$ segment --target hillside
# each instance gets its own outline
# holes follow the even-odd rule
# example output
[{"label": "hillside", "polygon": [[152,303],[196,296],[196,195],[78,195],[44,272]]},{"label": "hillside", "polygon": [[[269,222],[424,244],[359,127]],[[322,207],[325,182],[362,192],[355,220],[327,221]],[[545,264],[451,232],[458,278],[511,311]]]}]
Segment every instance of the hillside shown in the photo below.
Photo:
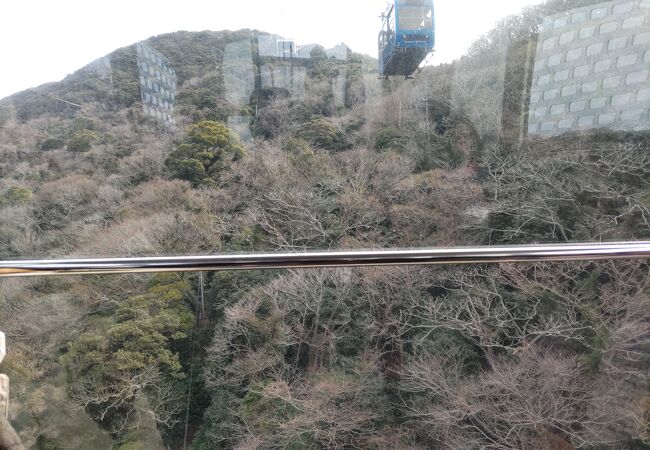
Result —
[{"label": "hillside", "polygon": [[[157,255],[319,249],[439,246],[648,238],[650,232],[648,132],[571,133],[547,139],[519,139],[527,111],[520,100],[530,87],[517,76],[530,62],[523,57],[535,36],[538,11],[504,22],[454,64],[427,67],[412,80],[378,80],[375,60],[352,51],[314,46],[290,59],[280,52],[279,37],[252,30],[170,33],[117,50],[61,80],[0,100],[0,258]],[[647,378],[650,326],[649,269],[643,261],[524,265],[272,271],[10,280],[0,281],[0,318],[12,348],[2,369],[13,379],[11,420],[27,445],[37,449],[88,448],[193,448],[649,448]]]}]

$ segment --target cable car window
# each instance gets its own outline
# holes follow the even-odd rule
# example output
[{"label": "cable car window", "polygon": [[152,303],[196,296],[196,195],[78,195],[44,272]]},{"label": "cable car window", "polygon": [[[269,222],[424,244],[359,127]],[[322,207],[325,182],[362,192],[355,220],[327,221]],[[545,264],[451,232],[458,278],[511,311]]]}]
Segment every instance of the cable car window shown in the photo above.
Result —
[{"label": "cable car window", "polygon": [[396,4],[398,5],[396,6],[419,6],[426,7],[431,5],[432,1],[430,0],[397,0]]},{"label": "cable car window", "polygon": [[413,30],[430,29],[433,24],[432,10],[426,7],[408,6],[399,8],[399,23],[398,25],[400,30]]},{"label": "cable car window", "polygon": [[[361,0],[131,1],[91,2],[23,0],[2,2],[0,94],[0,331],[6,335],[6,353],[0,336],[0,449],[10,422],[26,448],[41,449],[432,449],[650,449],[650,264],[613,245],[610,255],[624,259],[550,262],[544,244],[564,249],[563,259],[592,248],[576,244],[650,240],[650,0]],[[158,271],[191,259],[204,269],[205,255],[236,260],[244,255],[337,252],[336,263],[355,262],[361,249],[386,252],[380,261],[403,262],[393,251],[408,248],[417,258],[433,249],[458,256],[459,265],[252,270],[105,274],[107,266],[128,272],[153,257]],[[84,275],[44,277],[75,265],[90,266]],[[525,263],[511,263],[514,245],[527,247]]]}]

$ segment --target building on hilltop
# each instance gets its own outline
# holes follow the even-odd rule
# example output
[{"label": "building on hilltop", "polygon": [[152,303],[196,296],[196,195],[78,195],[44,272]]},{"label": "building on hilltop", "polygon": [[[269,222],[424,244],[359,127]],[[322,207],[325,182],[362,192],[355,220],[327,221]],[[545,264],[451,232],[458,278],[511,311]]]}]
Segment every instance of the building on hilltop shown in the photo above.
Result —
[{"label": "building on hilltop", "polygon": [[294,41],[277,35],[260,33],[253,37],[254,46],[257,50],[254,55],[254,60],[256,64],[257,82],[257,89],[278,89],[286,91],[291,97],[300,98],[305,95],[305,86],[306,68],[296,59],[301,59]]},{"label": "building on hilltop", "polygon": [[260,57],[294,58],[297,57],[296,52],[296,46],[293,40],[284,38],[279,35],[260,33],[256,35],[258,51]]},{"label": "building on hilltop", "polygon": [[[228,119],[228,125],[236,131],[244,141],[253,137],[248,126],[252,119],[258,117],[260,106],[274,100],[301,99],[307,95],[307,87],[308,72],[318,62],[313,60],[311,54],[318,44],[296,46],[294,41],[275,34],[253,32],[249,37],[226,43],[222,63],[225,97],[234,112]],[[335,108],[344,106],[349,88],[349,72],[347,67],[351,50],[344,44],[340,44],[323,52],[337,68],[336,75],[329,83]]]}]

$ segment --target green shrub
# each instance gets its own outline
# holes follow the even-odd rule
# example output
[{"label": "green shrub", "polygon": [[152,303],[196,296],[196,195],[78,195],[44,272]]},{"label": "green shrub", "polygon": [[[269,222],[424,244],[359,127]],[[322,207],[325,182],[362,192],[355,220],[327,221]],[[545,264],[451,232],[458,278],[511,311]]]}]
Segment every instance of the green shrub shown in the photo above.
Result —
[{"label": "green shrub", "polygon": [[344,139],[333,124],[326,118],[322,116],[314,116],[307,122],[300,126],[296,133],[296,137],[302,139],[316,147],[331,150],[336,150],[344,148]]},{"label": "green shrub", "polygon": [[113,91],[113,100],[116,105],[126,107],[130,106],[140,101],[141,97],[140,91],[139,76],[135,46],[134,45],[116,50],[110,56],[110,60]]},{"label": "green shrub", "polygon": [[5,193],[4,198],[7,203],[11,205],[14,205],[26,203],[32,198],[32,192],[26,188],[16,187],[12,187]]},{"label": "green shrub", "polygon": [[235,113],[222,96],[219,91],[208,87],[202,87],[200,88],[193,88],[181,91],[176,98],[176,105],[180,113],[191,117],[197,121],[201,120],[226,121],[229,115],[234,115]]},{"label": "green shrub", "polygon": [[120,445],[117,449],[118,450],[140,450],[144,448],[143,444],[141,442],[137,441],[130,441]]},{"label": "green shrub", "polygon": [[401,130],[393,127],[388,127],[380,130],[375,139],[375,150],[404,150],[408,143],[408,137],[403,134]]},{"label": "green shrub", "polygon": [[69,140],[67,146],[68,151],[77,153],[81,153],[89,151],[92,147],[93,142],[97,140],[99,136],[95,132],[88,130],[81,130],[73,134]]},{"label": "green shrub", "polygon": [[189,281],[177,274],[163,274],[155,277],[144,294],[130,297],[120,302],[113,317],[114,322],[104,331],[91,329],[84,332],[68,345],[68,351],[62,358],[71,388],[83,382],[90,394],[98,392],[115,392],[118,397],[123,392],[133,392],[121,399],[121,408],[109,408],[110,413],[103,415],[96,413],[110,404],[111,400],[98,400],[86,404],[86,411],[96,420],[110,430],[137,407],[135,403],[139,395],[155,395],[157,390],[164,386],[172,390],[178,389],[176,380],[184,378],[178,352],[179,345],[188,345],[187,339],[194,322],[193,313],[185,301],[190,288]]},{"label": "green shrub", "polygon": [[241,158],[245,151],[239,140],[238,136],[225,125],[219,122],[204,120],[188,127],[185,137],[177,150],[172,153],[166,161],[166,165],[171,173],[172,177],[190,181],[194,186],[212,184],[217,180],[221,172],[228,168],[230,163]]},{"label": "green shrub", "polygon": [[65,146],[65,140],[60,138],[47,138],[41,142],[39,146],[40,150],[45,151],[60,149]]},{"label": "green shrub", "polygon": [[259,383],[251,387],[243,399],[238,412],[238,416],[245,420],[253,428],[259,433],[268,434],[272,433],[276,430],[279,420],[288,420],[298,412],[294,405],[281,398],[262,394],[265,388],[264,383]]},{"label": "green shrub", "polygon": [[61,449],[61,447],[56,440],[50,438],[44,435],[39,435],[34,446],[35,450],[57,450]]},{"label": "green shrub", "polygon": [[307,142],[301,139],[296,139],[292,138],[287,141],[282,145],[282,149],[286,152],[290,154],[295,156],[307,154],[312,154],[313,152]]}]

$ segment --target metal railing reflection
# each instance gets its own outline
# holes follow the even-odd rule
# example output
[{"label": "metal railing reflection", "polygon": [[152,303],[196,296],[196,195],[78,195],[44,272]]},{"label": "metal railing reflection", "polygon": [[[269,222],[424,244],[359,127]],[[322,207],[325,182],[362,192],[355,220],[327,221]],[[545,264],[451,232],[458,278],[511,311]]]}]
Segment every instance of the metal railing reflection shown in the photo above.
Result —
[{"label": "metal railing reflection", "polygon": [[60,275],[116,274],[131,273],[209,271],[296,268],[409,265],[436,264],[479,264],[552,261],[605,260],[650,258],[650,241],[637,242],[587,243],[543,245],[467,247],[457,248],[436,248],[393,250],[358,250],[323,252],[270,253],[248,254],[231,254],[204,256],[183,256],[116,258],[0,261],[0,277]]}]

